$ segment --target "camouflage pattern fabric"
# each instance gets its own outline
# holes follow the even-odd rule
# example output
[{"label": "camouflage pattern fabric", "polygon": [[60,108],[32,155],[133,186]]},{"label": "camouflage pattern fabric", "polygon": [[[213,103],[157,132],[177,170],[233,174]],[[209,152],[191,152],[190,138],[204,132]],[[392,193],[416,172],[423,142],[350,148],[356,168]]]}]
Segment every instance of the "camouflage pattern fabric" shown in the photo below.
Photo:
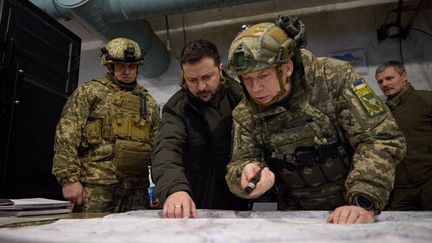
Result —
[{"label": "camouflage pattern fabric", "polygon": [[[140,210],[148,208],[148,200],[147,189],[143,187],[134,188],[130,189],[125,189],[122,184],[117,184],[106,186],[88,185],[87,184],[85,188],[86,197],[86,201],[84,205],[79,210],[86,212],[123,212],[133,210]],[[143,181],[140,182],[144,185],[146,183]]]},{"label": "camouflage pattern fabric", "polygon": [[[124,175],[117,167],[115,162],[117,138],[109,135],[109,123],[113,121],[109,113],[113,97],[120,89],[109,73],[107,77],[99,78],[102,82],[93,80],[85,83],[76,89],[66,103],[57,126],[55,141],[55,152],[52,171],[61,185],[72,182],[80,181],[84,187],[88,185],[101,187],[118,185],[126,191],[132,188],[148,188],[147,173],[137,176]],[[149,137],[143,141],[133,141],[137,144],[141,142],[143,147],[153,145],[153,139],[159,125],[159,108],[154,98],[144,89],[137,84],[131,93],[146,98],[146,108],[147,116],[145,121],[150,128]],[[86,198],[91,202],[95,201],[98,196],[91,192]],[[107,190],[108,195],[100,195],[101,198],[109,198],[113,200],[117,198],[112,196],[113,193]],[[151,161],[142,161],[145,171]],[[146,198],[148,193],[144,192],[140,197]],[[148,151],[148,153],[147,159],[152,151]],[[127,141],[126,137],[121,141]]]},{"label": "camouflage pattern fabric", "polygon": [[[254,25],[248,28],[239,34],[231,44],[228,57],[229,63],[228,68],[238,75],[250,72],[264,69],[269,67],[287,63],[294,54],[293,40],[287,36],[287,35],[284,31],[273,24],[266,22]],[[257,43],[257,39],[260,35],[265,37],[261,37]]]},{"label": "camouflage pattern fabric", "polygon": [[[293,80],[293,93],[286,106],[273,105],[269,107],[259,107],[253,101],[245,99],[237,106],[233,113],[234,119],[233,129],[234,135],[233,154],[231,162],[227,166],[226,179],[231,191],[236,195],[243,198],[249,198],[240,185],[240,176],[245,165],[249,163],[257,163],[263,166],[268,166],[268,161],[261,159],[262,154],[281,154],[292,157],[296,148],[304,145],[318,147],[336,137],[346,138],[345,145],[352,148],[354,154],[348,158],[348,173],[340,178],[341,173],[333,173],[334,178],[325,178],[321,181],[313,176],[309,181],[318,183],[300,186],[308,176],[328,173],[324,171],[314,172],[313,167],[302,170],[304,179],[296,185],[289,171],[283,170],[276,173],[276,181],[279,192],[279,203],[289,205],[285,208],[332,210],[338,206],[345,205],[352,200],[353,195],[364,194],[374,202],[376,213],[380,212],[386,204],[393,185],[396,165],[404,156],[406,149],[405,139],[398,128],[394,119],[386,107],[369,88],[363,86],[356,90],[357,85],[367,85],[348,63],[329,58],[316,58],[308,50],[300,50],[304,69],[304,76],[300,79]],[[328,174],[344,165],[334,166],[334,162],[323,164],[329,168]],[[344,136],[336,136],[339,130]]]},{"label": "camouflage pattern fabric", "polygon": [[124,63],[124,62],[137,64],[142,65],[144,61],[141,50],[139,46],[135,41],[125,38],[115,38],[107,43],[106,47],[102,48],[101,65],[105,66],[109,64],[118,63]]}]

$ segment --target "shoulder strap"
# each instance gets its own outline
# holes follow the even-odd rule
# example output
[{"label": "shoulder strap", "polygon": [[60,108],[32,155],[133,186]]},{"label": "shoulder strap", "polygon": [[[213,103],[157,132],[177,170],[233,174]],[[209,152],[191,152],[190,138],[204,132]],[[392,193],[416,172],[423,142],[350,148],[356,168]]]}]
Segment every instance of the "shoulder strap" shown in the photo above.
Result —
[{"label": "shoulder strap", "polygon": [[111,89],[115,91],[119,91],[121,90],[119,86],[117,85],[111,80],[106,77],[98,77],[100,78],[96,78],[92,80],[98,82]]},{"label": "shoulder strap", "polygon": [[137,84],[136,84],[135,88],[132,91],[132,93],[139,96],[143,96],[147,93],[149,92],[144,88],[141,86]]}]

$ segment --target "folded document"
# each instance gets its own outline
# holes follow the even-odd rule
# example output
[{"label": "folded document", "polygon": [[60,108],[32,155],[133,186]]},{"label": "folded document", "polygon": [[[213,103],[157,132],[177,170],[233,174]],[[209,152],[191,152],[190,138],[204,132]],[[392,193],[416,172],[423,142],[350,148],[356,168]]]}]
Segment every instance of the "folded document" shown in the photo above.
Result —
[{"label": "folded document", "polygon": [[26,198],[24,199],[9,199],[14,203],[11,205],[4,205],[0,206],[0,215],[7,216],[16,216],[39,215],[52,214],[67,213],[71,212],[74,205],[67,201],[57,200],[42,198]]}]

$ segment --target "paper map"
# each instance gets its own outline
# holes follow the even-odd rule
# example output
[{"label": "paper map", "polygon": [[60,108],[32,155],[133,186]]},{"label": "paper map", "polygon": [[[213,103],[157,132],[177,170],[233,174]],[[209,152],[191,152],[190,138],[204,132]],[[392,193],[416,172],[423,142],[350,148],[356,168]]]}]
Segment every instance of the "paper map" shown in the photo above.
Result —
[{"label": "paper map", "polygon": [[329,212],[325,211],[258,212],[241,212],[214,210],[198,210],[198,219],[160,219],[160,211],[143,210],[105,216],[104,218],[88,219],[63,219],[53,223],[45,225],[14,228],[0,228],[0,242],[173,242],[178,243],[185,242],[189,243],[200,242],[338,242],[432,242],[432,212],[384,212],[377,218],[377,222],[373,224],[347,225],[336,225],[325,223]]}]

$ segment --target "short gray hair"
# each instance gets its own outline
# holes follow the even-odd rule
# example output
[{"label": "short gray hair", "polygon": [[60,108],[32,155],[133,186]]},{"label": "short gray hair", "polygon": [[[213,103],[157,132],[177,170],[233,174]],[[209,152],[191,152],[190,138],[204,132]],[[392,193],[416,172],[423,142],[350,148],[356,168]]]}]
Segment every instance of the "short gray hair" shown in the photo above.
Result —
[{"label": "short gray hair", "polygon": [[394,68],[396,72],[400,75],[401,75],[407,72],[406,71],[402,63],[398,61],[394,60],[391,60],[387,61],[378,67],[376,70],[375,76],[380,73],[387,69],[388,68]]}]

